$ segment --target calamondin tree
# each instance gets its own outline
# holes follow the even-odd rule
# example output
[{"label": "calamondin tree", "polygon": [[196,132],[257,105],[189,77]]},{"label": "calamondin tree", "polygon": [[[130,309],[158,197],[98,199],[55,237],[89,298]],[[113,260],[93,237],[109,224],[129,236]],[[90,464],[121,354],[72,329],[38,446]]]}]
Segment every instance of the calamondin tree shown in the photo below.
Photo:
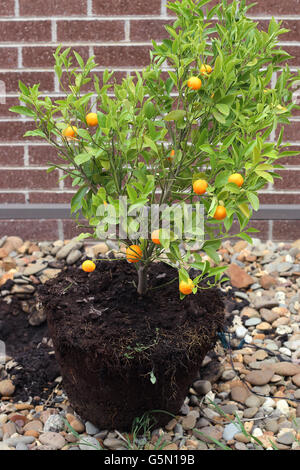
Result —
[{"label": "calamondin tree", "polygon": [[[291,73],[286,63],[290,56],[278,46],[279,36],[287,31],[272,18],[266,31],[247,16],[248,8],[244,1],[228,4],[225,0],[210,9],[210,0],[179,0],[168,3],[168,7],[176,17],[173,25],[166,26],[168,38],[159,43],[153,42],[148,68],[122,80],[121,85],[115,82],[113,73],[105,71],[102,78],[93,70],[97,67],[92,57],[85,62],[78,53],[59,47],[54,55],[55,71],[65,96],[62,100],[44,97],[37,84],[30,88],[20,82],[20,101],[24,104],[10,109],[35,120],[36,129],[24,135],[42,138],[57,150],[62,163],[50,165],[49,171],[59,168],[72,178],[76,193],[72,199],[71,211],[78,216],[81,211],[93,233],[83,233],[81,237],[105,237],[115,227],[114,236],[127,244],[126,258],[137,267],[139,295],[147,293],[147,270],[150,264],[159,258],[178,268],[180,297],[194,293],[204,285],[201,281],[208,278],[218,282],[226,267],[219,265],[218,250],[223,239],[233,235],[251,242],[251,233],[256,231],[248,225],[252,215],[259,207],[258,191],[279,176],[276,171],[282,167],[277,160],[295,153],[287,151],[283,139],[283,130],[295,105],[292,101],[293,85],[300,75]],[[201,248],[215,263],[204,262],[199,253],[191,255],[188,248],[201,240]],[[270,141],[278,125],[280,130],[276,142]],[[90,272],[95,267],[89,260],[84,268]],[[199,274],[191,280],[190,268],[195,268]],[[179,248],[185,240],[185,253]],[[233,233],[233,222],[239,228]]]}]

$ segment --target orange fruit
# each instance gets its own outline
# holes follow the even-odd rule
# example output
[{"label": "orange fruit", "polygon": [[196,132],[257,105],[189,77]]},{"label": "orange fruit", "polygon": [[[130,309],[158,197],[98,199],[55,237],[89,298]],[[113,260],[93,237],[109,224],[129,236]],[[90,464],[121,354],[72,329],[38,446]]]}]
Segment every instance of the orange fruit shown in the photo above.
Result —
[{"label": "orange fruit", "polygon": [[213,70],[211,66],[207,64],[202,64],[200,68],[200,71],[201,75],[206,76],[204,75],[208,75],[213,72],[211,71]]},{"label": "orange fruit", "polygon": [[90,113],[86,115],[86,121],[88,126],[93,127],[97,126],[98,124],[98,118],[96,113]]},{"label": "orange fruit", "polygon": [[199,90],[201,88],[202,84],[201,80],[197,77],[193,76],[188,80],[187,85],[188,87],[194,90]]},{"label": "orange fruit", "polygon": [[229,176],[228,181],[229,183],[233,183],[240,187],[243,185],[244,181],[244,180],[243,176],[237,173],[236,173]]},{"label": "orange fruit", "polygon": [[81,268],[82,266],[83,271],[88,272],[93,272],[96,268],[96,266],[94,262],[90,260],[87,260],[83,262]]},{"label": "orange fruit", "polygon": [[218,206],[217,207],[213,217],[217,220],[222,220],[226,218],[227,214],[226,208],[223,206],[220,205]]},{"label": "orange fruit", "polygon": [[139,262],[142,258],[142,252],[141,248],[137,245],[132,245],[126,249],[126,257],[128,262],[133,263]]},{"label": "orange fruit", "polygon": [[175,149],[171,150],[169,157],[167,157],[168,161],[172,162],[173,158],[175,155],[175,150],[173,150]]},{"label": "orange fruit", "polygon": [[179,289],[182,294],[187,295],[191,294],[195,286],[194,285],[192,280],[190,278],[187,282],[182,280],[179,285]]},{"label": "orange fruit", "polygon": [[152,231],[152,233],[151,238],[153,243],[158,245],[162,244],[161,243],[159,239],[159,229]]},{"label": "orange fruit", "polygon": [[196,180],[193,184],[193,190],[196,194],[201,195],[202,195],[205,193],[208,186],[208,184],[206,180],[198,179],[200,180]]},{"label": "orange fruit", "polygon": [[64,137],[70,138],[74,138],[77,133],[77,127],[73,126],[68,126],[68,127],[64,129],[62,133]]}]

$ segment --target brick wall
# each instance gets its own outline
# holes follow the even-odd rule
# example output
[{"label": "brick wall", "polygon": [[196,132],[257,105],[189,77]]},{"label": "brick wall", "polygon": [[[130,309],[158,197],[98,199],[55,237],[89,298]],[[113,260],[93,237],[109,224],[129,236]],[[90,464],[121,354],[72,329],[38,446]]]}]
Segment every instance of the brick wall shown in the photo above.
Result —
[{"label": "brick wall", "polygon": [[[57,158],[52,150],[38,141],[22,139],[24,133],[33,124],[9,112],[9,107],[18,103],[18,80],[22,79],[26,84],[41,83],[40,90],[52,97],[59,96],[60,90],[53,72],[53,52],[58,45],[71,46],[86,58],[90,55],[95,55],[99,74],[107,67],[114,69],[119,79],[135,70],[140,70],[148,63],[151,39],[160,40],[165,36],[163,25],[172,19],[166,7],[166,0],[33,0],[1,0],[0,35],[0,77],[6,88],[6,103],[0,98],[0,206],[9,203],[22,203],[27,205],[40,203],[51,204],[69,203],[73,191],[67,181],[59,181],[60,172],[46,174],[47,162]],[[291,62],[293,70],[300,64],[300,0],[258,0],[258,4],[251,10],[251,14],[264,28],[272,16],[283,21],[283,26],[292,31],[281,37],[281,44],[295,57]],[[261,199],[263,204],[300,204],[300,111],[295,115],[285,138],[293,143],[293,149],[299,150],[299,156],[286,159],[287,168],[281,172],[284,179],[275,183],[274,188],[270,185],[264,190]],[[26,222],[3,219],[0,223],[0,234],[22,234],[35,238],[72,237],[72,222],[59,220]],[[261,237],[279,240],[300,238],[300,221],[257,221],[253,223],[262,230]]]}]

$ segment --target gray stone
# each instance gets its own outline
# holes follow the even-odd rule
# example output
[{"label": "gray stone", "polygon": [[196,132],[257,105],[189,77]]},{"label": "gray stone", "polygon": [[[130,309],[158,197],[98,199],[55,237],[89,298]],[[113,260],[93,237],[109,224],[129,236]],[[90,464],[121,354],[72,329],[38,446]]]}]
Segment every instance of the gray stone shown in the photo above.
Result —
[{"label": "gray stone", "polygon": [[245,321],[245,326],[249,327],[251,326],[255,326],[261,323],[261,319],[257,317],[253,317],[248,319]]},{"label": "gray stone", "polygon": [[92,435],[92,436],[100,432],[100,430],[93,424],[89,421],[88,420],[85,424],[85,426],[87,434]]},{"label": "gray stone", "polygon": [[250,408],[255,407],[259,407],[261,403],[261,399],[257,396],[255,395],[251,395],[246,399],[245,404],[246,406]]},{"label": "gray stone", "polygon": [[19,442],[16,446],[16,450],[19,451],[27,451],[28,449],[27,445],[21,442]]},{"label": "gray stone", "polygon": [[95,438],[91,436],[82,436],[79,442],[79,446],[80,450],[101,450],[101,446],[98,440]]},{"label": "gray stone", "polygon": [[67,257],[66,261],[68,265],[72,265],[78,261],[82,256],[82,252],[79,250],[72,250]]},{"label": "gray stone", "polygon": [[30,444],[36,441],[35,437],[31,436],[24,436],[20,435],[16,437],[11,437],[5,440],[4,442],[8,445],[12,447],[16,447],[18,443],[26,444]]},{"label": "gray stone", "polygon": [[231,424],[226,425],[224,429],[223,436],[223,438],[226,442],[232,440],[236,434],[241,432],[241,429],[239,424],[233,423],[229,423]]},{"label": "gray stone", "polygon": [[83,246],[82,242],[77,242],[75,239],[73,240],[61,248],[60,249],[56,254],[56,258],[60,260],[63,259],[67,258],[67,257],[71,251],[75,250],[79,250]]},{"label": "gray stone", "polygon": [[295,437],[293,433],[291,432],[287,432],[285,433],[277,436],[276,441],[281,444],[287,445],[291,445],[295,440]]},{"label": "gray stone", "polygon": [[198,394],[201,395],[205,395],[211,391],[212,387],[210,382],[206,380],[198,380],[193,383],[193,387]]},{"label": "gray stone", "polygon": [[256,407],[252,407],[248,408],[244,410],[244,415],[243,413],[244,418],[250,419],[254,417],[257,413],[258,412],[258,408]]},{"label": "gray stone", "polygon": [[49,417],[45,423],[44,428],[44,432],[50,432],[57,433],[64,430],[65,428],[65,423],[63,419],[60,415],[55,414],[50,416]]},{"label": "gray stone", "polygon": [[28,265],[25,269],[24,271],[24,275],[27,276],[34,275],[42,271],[47,268],[48,264],[48,262],[43,261],[38,261],[37,263],[33,263]]}]

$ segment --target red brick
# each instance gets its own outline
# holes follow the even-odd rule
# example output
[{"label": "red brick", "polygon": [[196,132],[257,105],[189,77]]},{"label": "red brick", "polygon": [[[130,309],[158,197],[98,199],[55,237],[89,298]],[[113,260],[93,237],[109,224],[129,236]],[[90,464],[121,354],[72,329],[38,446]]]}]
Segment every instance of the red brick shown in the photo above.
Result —
[{"label": "red brick", "polygon": [[285,58],[280,64],[280,66],[285,66],[283,65],[288,64],[290,67],[295,66],[299,67],[300,65],[300,47],[296,45],[294,46],[287,46],[285,45],[280,47],[286,52],[292,56],[291,58],[287,60]]},{"label": "red brick", "polygon": [[[25,203],[25,195],[21,193],[8,193],[2,192],[4,193],[0,193],[0,204],[8,204]],[[0,223],[0,228],[1,226],[2,220]]]},{"label": "red brick", "polygon": [[26,42],[42,42],[51,41],[51,22],[47,20],[48,21],[4,21],[0,22],[0,33],[2,42],[8,42],[12,43],[15,42],[19,43]]},{"label": "red brick", "polygon": [[12,0],[1,0],[1,16],[5,16],[3,17],[10,16],[14,16],[15,12],[15,2]]},{"label": "red brick", "polygon": [[39,72],[35,71],[31,72],[16,71],[10,71],[8,72],[0,72],[0,80],[4,80],[6,87],[6,93],[15,92],[19,93],[19,87],[18,83],[20,79],[26,86],[32,86],[35,84],[40,83],[40,91],[45,92],[54,92],[54,73],[50,72]]},{"label": "red brick", "polygon": [[299,154],[294,156],[281,158],[276,162],[282,165],[290,165],[294,166],[296,165],[300,165],[300,147],[295,146],[291,146],[283,149],[283,150],[290,151],[295,151],[299,152]]},{"label": "red brick", "polygon": [[[300,141],[300,121],[293,121],[288,125],[284,125],[283,141],[291,143],[292,141],[296,142]],[[278,126],[277,131],[276,129],[276,134],[278,137],[281,127],[283,126]]]},{"label": "red brick", "polygon": [[[300,39],[300,21],[298,20],[282,20],[281,28],[287,29],[291,30],[290,31],[279,36],[279,40],[282,41],[299,41]],[[260,20],[259,23],[258,27],[260,30],[267,31],[270,21],[269,19],[267,20]],[[277,20],[278,24],[281,20]]]},{"label": "red brick", "polygon": [[23,166],[24,162],[24,150],[23,146],[3,146],[1,147],[0,148],[0,163],[1,167],[4,166]]},{"label": "red brick", "polygon": [[93,0],[93,13],[101,16],[108,15],[106,16],[115,15],[159,15],[161,11],[161,0],[150,0],[152,1],[138,0],[133,1],[131,0],[115,0],[111,1],[105,0]]},{"label": "red brick", "polygon": [[[260,231],[259,232],[253,234],[253,237],[262,239],[263,240],[267,240],[269,237],[269,222],[266,220],[254,220],[252,218],[247,227],[251,227],[256,229]],[[240,228],[239,224],[237,220],[235,220],[229,233],[232,235],[236,234],[240,232]],[[237,240],[238,240],[238,237],[233,237]]]},{"label": "red brick", "polygon": [[260,199],[260,204],[274,204],[278,205],[283,204],[300,204],[300,193],[295,194],[275,193],[271,193],[273,194],[267,193],[269,194],[260,194],[259,200]]},{"label": "red brick", "polygon": [[62,163],[62,159],[58,158],[57,152],[54,147],[48,146],[29,146],[28,152],[29,154],[29,166],[35,166],[33,165],[49,167],[49,163],[56,163],[54,164]]},{"label": "red brick", "polygon": [[300,189],[300,171],[294,170],[282,170],[277,172],[283,178],[281,179],[275,179],[274,184],[274,188],[277,189],[284,189],[295,190]]},{"label": "red brick", "polygon": [[44,16],[48,17],[53,16],[85,16],[87,12],[87,0],[46,0],[35,0],[34,2],[26,0],[19,0],[20,12],[20,16]]},{"label": "red brick", "polygon": [[163,20],[131,20],[130,25],[130,39],[133,41],[142,41],[161,40],[170,37],[166,30],[164,26],[167,24],[171,25],[174,22]]},{"label": "red brick", "polygon": [[[299,0],[291,0],[284,2],[281,0],[258,0],[256,5],[251,8],[248,12],[248,15],[275,15],[273,16],[286,15],[297,14],[299,11],[300,4]],[[247,2],[250,3],[255,3],[253,2]]]},{"label": "red brick", "polygon": [[[64,239],[70,239],[74,237],[79,235],[81,233],[86,232],[93,233],[93,229],[91,229],[87,227],[78,227],[77,223],[73,220],[72,219],[68,220],[66,219],[62,221],[63,225]],[[87,220],[79,220],[78,224],[79,223],[83,225],[87,224]]]},{"label": "red brick", "polygon": [[71,41],[108,41],[121,41],[125,39],[125,34],[124,21],[118,21],[98,20],[94,20],[82,21],[78,20],[66,21],[61,21],[57,22],[57,40],[70,42]]},{"label": "red brick", "polygon": [[0,47],[0,68],[5,68],[3,69],[10,68],[16,68],[18,64],[18,53],[17,48],[11,47]]},{"label": "red brick", "polygon": [[20,219],[16,220],[7,220],[3,219],[5,220],[1,220],[0,227],[0,237],[5,235],[12,236],[18,236],[25,240],[37,241],[48,240],[50,241],[57,240],[59,236],[58,233],[58,224],[57,220],[53,219],[45,220],[25,220]]},{"label": "red brick", "polygon": [[[55,61],[53,55],[56,49],[55,47],[51,47],[47,46],[44,47],[40,46],[33,47],[29,46],[27,47],[23,47],[23,66],[26,67],[38,68],[40,67],[49,68],[53,69]],[[76,47],[74,50],[80,54],[86,62],[89,56],[89,51],[88,47]]]},{"label": "red brick", "polygon": [[0,142],[10,142],[10,141],[14,142],[37,141],[41,141],[41,139],[37,137],[23,137],[26,131],[35,129],[35,123],[29,121],[27,122],[17,122],[19,121],[11,122],[6,122],[2,121],[4,122],[0,122]]},{"label": "red brick", "polygon": [[25,169],[23,170],[1,170],[0,189],[48,189],[58,187],[58,173],[55,171],[51,173],[47,173],[46,170],[31,170]]},{"label": "red brick", "polygon": [[95,46],[94,49],[95,58],[95,62],[101,66],[114,67],[123,66],[136,67],[148,65],[150,62],[150,54],[149,56],[150,47],[146,46]]},{"label": "red brick", "polygon": [[70,204],[73,194],[69,193],[65,193],[45,192],[29,192],[29,203],[34,204]]},{"label": "red brick", "polygon": [[20,104],[19,99],[17,98],[13,98],[7,97],[6,96],[5,103],[1,103],[1,99],[0,102],[0,116],[3,117],[7,117],[11,118],[13,117],[16,119],[21,119],[21,116],[19,115],[14,113],[13,115],[11,111],[9,111],[10,107],[15,106]]},{"label": "red brick", "polygon": [[286,241],[284,242],[294,241],[300,238],[300,220],[277,220],[273,222],[273,240],[276,241]]}]

